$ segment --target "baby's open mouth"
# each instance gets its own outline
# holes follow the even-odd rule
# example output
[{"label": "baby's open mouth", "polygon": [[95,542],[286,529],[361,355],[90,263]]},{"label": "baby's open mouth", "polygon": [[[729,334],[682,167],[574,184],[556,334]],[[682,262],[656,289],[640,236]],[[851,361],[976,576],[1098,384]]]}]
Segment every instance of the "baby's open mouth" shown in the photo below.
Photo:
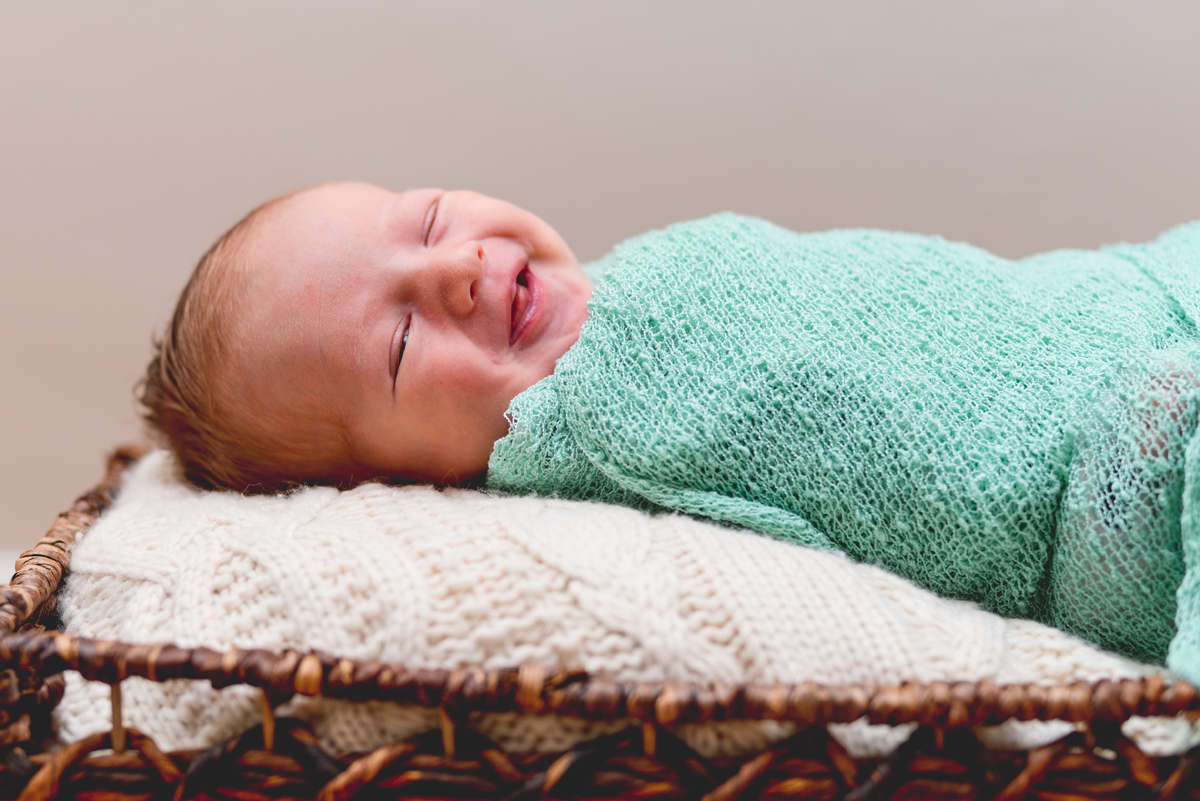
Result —
[{"label": "baby's open mouth", "polygon": [[523,329],[522,323],[530,305],[531,295],[528,281],[529,277],[528,268],[523,268],[517,276],[511,311],[510,334],[510,346],[518,339]]}]

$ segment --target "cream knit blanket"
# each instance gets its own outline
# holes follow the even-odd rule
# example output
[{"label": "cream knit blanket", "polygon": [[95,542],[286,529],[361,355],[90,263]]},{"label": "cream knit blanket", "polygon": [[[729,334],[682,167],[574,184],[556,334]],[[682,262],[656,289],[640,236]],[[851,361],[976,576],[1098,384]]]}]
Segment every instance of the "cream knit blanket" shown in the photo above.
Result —
[{"label": "cream knit blanket", "polygon": [[[311,487],[283,498],[197,492],[176,479],[167,454],[157,451],[131,470],[119,499],[76,547],[61,607],[67,631],[80,635],[186,646],[319,649],[347,657],[441,668],[572,665],[613,679],[763,682],[891,683],[912,680],[1060,681],[1140,675],[1150,670],[1036,623],[1004,620],[965,603],[943,600],[877,568],[860,565],[837,553],[815,551],[680,516],[652,516],[622,507],[536,498],[499,498],[475,491],[367,484],[347,492]],[[142,729],[167,749],[208,746],[257,723],[256,691],[242,686],[215,691],[205,681],[156,684],[134,679],[125,682],[126,723]],[[434,726],[430,710],[301,698],[284,711],[307,718],[328,747],[338,751],[365,750]],[[491,714],[473,723],[510,749],[553,749],[621,725]],[[107,688],[72,675],[55,720],[60,737],[69,741],[109,726]],[[679,734],[704,753],[750,749],[787,732],[784,726],[743,723],[684,727]],[[835,731],[858,755],[887,750],[905,734],[854,724]],[[1177,720],[1172,727],[1127,724],[1151,750],[1176,750],[1185,746],[1191,731]],[[1063,724],[1008,730],[1018,743],[1062,734]]]}]

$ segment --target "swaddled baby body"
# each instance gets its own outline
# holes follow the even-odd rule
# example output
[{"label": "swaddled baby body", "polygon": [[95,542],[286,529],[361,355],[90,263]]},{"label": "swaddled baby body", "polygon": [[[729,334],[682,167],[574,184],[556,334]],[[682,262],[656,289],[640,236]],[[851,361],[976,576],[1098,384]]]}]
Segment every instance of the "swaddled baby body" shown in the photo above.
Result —
[{"label": "swaddled baby body", "polygon": [[168,434],[190,477],[202,485],[273,489],[294,481],[348,483],[377,477],[455,482],[480,475],[490,459],[488,483],[498,489],[598,499],[707,516],[881,564],[945,595],[973,600],[1004,614],[1038,617],[1128,654],[1167,662],[1194,682],[1200,677],[1199,486],[1200,228],[1180,228],[1152,244],[1089,252],[1064,252],[1013,262],[940,239],[867,231],[796,234],[760,221],[724,214],[629,240],[597,266],[607,273],[595,293],[565,243],[535,216],[478,195],[429,190],[396,195],[363,184],[321,186],[268,204],[226,235],[199,265],[146,381],[149,418]]}]

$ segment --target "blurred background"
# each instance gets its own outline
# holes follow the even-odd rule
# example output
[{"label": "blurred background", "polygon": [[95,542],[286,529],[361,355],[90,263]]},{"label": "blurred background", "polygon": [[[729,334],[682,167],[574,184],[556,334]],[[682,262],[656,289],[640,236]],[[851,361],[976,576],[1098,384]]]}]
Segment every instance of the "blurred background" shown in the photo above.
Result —
[{"label": "blurred background", "polygon": [[759,215],[798,230],[867,226],[941,234],[1016,258],[1047,249],[1143,240],[1200,214],[1200,4],[1178,0],[1142,4],[1079,0],[798,3],[443,1],[435,3],[208,0],[204,3],[155,1],[0,6],[0,557],[31,547],[61,509],[98,478],[109,448],[141,436],[131,391],[194,263],[214,239],[255,205],[282,193],[324,180],[359,179],[397,189],[422,186],[475,189],[523,205],[552,223],[585,261],[650,228],[723,210]]}]

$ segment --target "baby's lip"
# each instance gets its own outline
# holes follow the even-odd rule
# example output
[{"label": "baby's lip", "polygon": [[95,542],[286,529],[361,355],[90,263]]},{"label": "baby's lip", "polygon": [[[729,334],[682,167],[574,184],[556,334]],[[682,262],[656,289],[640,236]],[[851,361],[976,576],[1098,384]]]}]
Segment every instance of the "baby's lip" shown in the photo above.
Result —
[{"label": "baby's lip", "polygon": [[516,345],[533,327],[540,315],[542,308],[542,286],[526,265],[518,273],[513,282],[513,293],[510,310],[510,331],[509,342],[510,348]]}]

